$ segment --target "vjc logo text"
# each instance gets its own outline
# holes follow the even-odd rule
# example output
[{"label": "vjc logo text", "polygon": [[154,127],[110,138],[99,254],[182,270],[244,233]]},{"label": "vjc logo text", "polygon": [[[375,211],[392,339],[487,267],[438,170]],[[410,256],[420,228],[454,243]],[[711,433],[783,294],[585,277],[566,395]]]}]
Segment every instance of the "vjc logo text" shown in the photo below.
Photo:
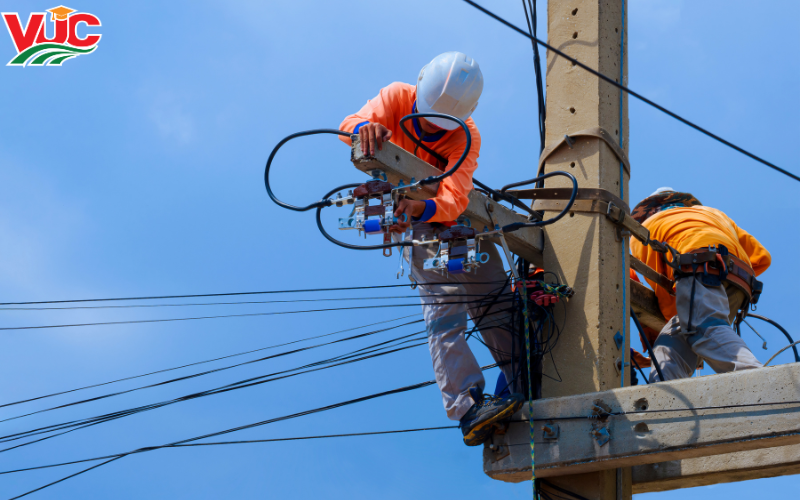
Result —
[{"label": "vjc logo text", "polygon": [[45,19],[47,12],[35,12],[30,14],[26,27],[23,29],[18,13],[1,13],[5,24],[17,51],[17,54],[6,66],[61,66],[65,60],[93,52],[101,38],[100,34],[89,34],[82,38],[77,34],[77,27],[81,22],[89,26],[101,26],[100,20],[94,15],[87,13],[80,13],[73,9],[61,6],[46,10],[53,15],[49,18],[54,24],[52,39],[47,37]]}]

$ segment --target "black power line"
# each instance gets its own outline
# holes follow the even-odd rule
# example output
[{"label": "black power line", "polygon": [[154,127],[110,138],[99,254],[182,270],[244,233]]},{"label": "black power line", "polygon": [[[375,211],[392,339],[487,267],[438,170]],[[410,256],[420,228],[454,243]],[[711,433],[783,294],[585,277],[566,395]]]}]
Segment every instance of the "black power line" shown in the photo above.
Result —
[{"label": "black power line", "polygon": [[[330,410],[382,397],[406,392],[430,386],[436,384],[434,380],[428,381],[366,396],[314,409],[274,418],[240,426],[162,445],[146,447],[119,454],[109,460],[47,484],[18,496],[11,500],[24,497],[29,494],[59,483],[83,473],[129,455],[141,453],[190,443],[204,439],[262,426],[277,422],[284,421]],[[483,371],[497,366],[497,363],[482,367]]]},{"label": "black power line", "polygon": [[[406,350],[426,344],[426,342],[399,347],[401,344],[423,339],[411,339],[392,346],[385,345],[403,339],[409,336],[404,336],[399,338],[369,346],[349,353],[318,361],[298,367],[249,378],[214,388],[163,401],[117,411],[97,416],[74,420],[32,429],[7,435],[0,436],[0,442],[8,442],[44,434],[51,435],[6,448],[0,450],[1,453],[97,425],[140,413],[191,400],[255,386],[283,379],[353,363]],[[492,319],[493,323],[503,321],[505,317]],[[498,311],[491,316],[503,313],[508,311]]]},{"label": "black power line", "polygon": [[[440,426],[434,427],[409,429],[353,433],[325,435],[292,437],[267,439],[247,440],[212,442],[179,444],[165,447],[166,448],[194,447],[209,446],[266,443],[292,441],[311,440],[333,438],[354,437],[408,433],[438,430],[455,429],[459,426]],[[79,460],[61,463],[4,471],[0,471],[0,475],[64,466],[93,461],[104,460],[111,458],[120,458],[124,454],[113,455]]]},{"label": "black power line", "polygon": [[[67,390],[8,403],[0,404],[0,408],[26,403],[79,391],[103,386],[144,377],[176,370],[189,367],[253,353],[266,350],[334,335],[381,324],[389,323],[416,316],[416,314],[401,317],[360,326],[325,334],[309,337],[288,342],[219,357],[150,372],[86,386]],[[388,328],[391,329],[418,323],[424,321],[420,319]]]},{"label": "black power line", "polygon": [[[398,307],[419,307],[421,303],[413,303],[411,304],[396,304],[380,305],[358,306],[335,308],[330,308],[295,311],[284,311],[253,313],[206,316],[198,317],[176,318],[141,320],[133,320],[71,324],[44,325],[30,326],[6,327],[0,327],[0,331],[24,330],[77,327],[118,325],[186,321],[251,317],[283,315],[354,310],[391,308]],[[436,304],[466,303],[458,301],[459,302],[442,302]],[[467,303],[480,302],[478,301],[467,301]]]},{"label": "black power line", "polygon": [[795,180],[800,181],[800,177],[774,164],[755,155],[688,120],[630,89],[592,68],[573,58],[556,48],[538,39],[511,23],[471,0],[462,0],[510,28],[569,61],[623,91],[702,133],[743,154]]},{"label": "black power line", "polygon": [[[405,287],[415,288],[417,286],[429,286],[433,285],[450,284],[444,281],[444,283],[406,284],[362,286],[358,287],[345,287],[285,290],[223,293],[179,295],[147,296],[108,298],[79,299],[44,301],[12,302],[0,303],[0,306],[19,305],[55,304],[62,303],[98,302],[117,301],[148,300],[176,299],[177,298],[194,298],[255,295],[268,294],[301,293],[379,289]],[[493,284],[488,283],[474,283],[477,284]]]}]

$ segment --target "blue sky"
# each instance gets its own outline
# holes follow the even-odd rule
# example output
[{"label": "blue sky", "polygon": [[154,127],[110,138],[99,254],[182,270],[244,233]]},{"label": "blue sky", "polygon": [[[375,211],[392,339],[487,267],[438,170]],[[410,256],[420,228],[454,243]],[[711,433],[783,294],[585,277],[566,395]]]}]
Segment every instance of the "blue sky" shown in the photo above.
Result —
[{"label": "blue sky", "polygon": [[[263,165],[274,144],[290,132],[335,126],[390,82],[414,80],[421,66],[441,52],[458,49],[479,61],[485,77],[484,95],[474,117],[483,137],[479,177],[494,187],[532,175],[536,161],[527,152],[537,146],[535,88],[529,42],[459,1],[351,2],[145,2],[134,5],[87,0],[67,6],[97,15],[103,23],[99,50],[52,68],[0,68],[0,90],[5,97],[0,122],[0,299],[10,301],[205,293],[394,284],[397,260],[335,247],[318,235],[311,213],[291,213],[271,204],[263,190]],[[493,482],[481,472],[481,450],[466,448],[455,430],[408,435],[160,451],[124,459],[39,493],[34,498],[262,498],[266,496],[368,498],[530,496],[530,487]],[[796,46],[800,3],[778,0],[756,9],[750,1],[637,0],[629,2],[629,86],[646,96],[783,167],[800,172],[793,146],[800,134]],[[0,336],[0,393],[6,402],[231,354],[420,312],[415,307],[162,323],[3,332]],[[705,204],[718,207],[761,240],[773,255],[759,312],[800,333],[792,282],[796,280],[798,184],[722,146],[633,99],[630,103],[631,202],[664,185],[691,191]],[[430,357],[423,346],[389,356],[160,409],[1,454],[0,470],[108,454],[203,434],[431,379]],[[251,439],[448,425],[435,386],[240,433],[230,438]],[[144,404],[307,363],[417,330],[419,323],[376,336],[82,406],[0,424],[3,434]],[[294,204],[309,203],[334,186],[362,179],[349,162],[348,149],[331,136],[292,142],[277,157],[273,181],[277,195]],[[97,322],[266,312],[338,306],[314,303],[52,311],[0,311],[3,326]],[[641,500],[753,497],[769,490],[778,499],[800,488],[796,476],[640,496]],[[80,465],[0,477],[2,497],[17,495],[80,469]],[[746,328],[743,335],[759,359],[766,361],[785,342],[777,331],[762,325],[770,350]],[[410,295],[406,289],[274,297],[303,299]],[[2,419],[75,400],[68,395],[0,410]],[[486,0],[482,3],[522,27],[524,20],[520,3]],[[21,14],[53,8],[51,4],[5,0],[1,10]],[[0,59],[16,55],[9,36],[1,35]],[[109,386],[124,389],[168,378],[163,375]],[[545,2],[540,1],[540,33],[546,34]],[[480,362],[490,363],[488,352],[476,344]],[[377,303],[363,299],[338,305],[362,306]],[[104,394],[108,387],[78,393],[88,396]],[[793,360],[788,351],[777,358],[778,364]],[[415,304],[414,298],[379,303]]]}]

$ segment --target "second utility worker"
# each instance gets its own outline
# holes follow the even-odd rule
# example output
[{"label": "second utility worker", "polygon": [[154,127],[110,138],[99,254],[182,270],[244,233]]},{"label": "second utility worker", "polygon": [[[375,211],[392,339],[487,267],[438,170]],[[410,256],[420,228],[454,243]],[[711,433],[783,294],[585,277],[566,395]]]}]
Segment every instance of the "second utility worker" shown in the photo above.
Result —
[{"label": "second utility worker", "polygon": [[[705,360],[716,373],[756,368],[762,366],[731,326],[740,309],[746,312],[751,300],[755,302],[760,292],[755,277],[765,271],[771,263],[770,254],[754,237],[741,228],[722,211],[702,205],[692,194],[679,192],[665,186],[638,204],[632,211],[632,217],[648,229],[652,238],[667,244],[682,254],[680,272],[674,273],[662,254],[634,239],[631,243],[631,254],[658,272],[676,280],[674,290],[669,290],[648,279],[656,294],[660,308],[665,318],[670,318],[660,333],[653,348],[655,360],[661,368],[665,381],[691,377],[700,360]],[[654,364],[650,376],[650,382],[657,381]]]},{"label": "second utility worker", "polygon": [[[407,214],[409,222],[399,222],[392,229],[401,234],[411,225],[414,239],[434,238],[456,220],[466,208],[481,144],[480,135],[471,117],[483,89],[483,78],[477,61],[459,52],[448,52],[438,56],[422,68],[415,85],[395,82],[382,89],[357,112],[344,119],[339,128],[359,135],[363,154],[372,154],[389,141],[444,171],[459,159],[466,144],[466,133],[455,121],[434,117],[412,119],[414,136],[438,156],[431,155],[403,133],[398,122],[405,116],[414,113],[441,113],[457,117],[465,122],[471,134],[471,148],[464,162],[456,172],[442,181],[434,198],[423,201],[403,199],[394,214],[403,221],[402,214]],[[434,257],[435,250],[429,246],[405,250],[411,265],[411,277],[418,283],[427,330],[429,347],[436,379],[448,417],[460,422],[465,444],[472,446],[480,445],[491,435],[494,425],[509,418],[521,407],[523,400],[519,393],[503,398],[482,394],[485,382],[481,369],[465,338],[468,314],[476,321],[484,315],[480,330],[486,344],[508,380],[515,380],[510,368],[512,340],[510,332],[500,327],[505,315],[498,307],[478,306],[475,299],[502,291],[507,278],[498,252],[494,244],[484,243],[481,250],[491,256],[475,273],[451,274],[445,277],[433,271],[423,269],[423,259]],[[349,144],[350,138],[341,138]]]}]

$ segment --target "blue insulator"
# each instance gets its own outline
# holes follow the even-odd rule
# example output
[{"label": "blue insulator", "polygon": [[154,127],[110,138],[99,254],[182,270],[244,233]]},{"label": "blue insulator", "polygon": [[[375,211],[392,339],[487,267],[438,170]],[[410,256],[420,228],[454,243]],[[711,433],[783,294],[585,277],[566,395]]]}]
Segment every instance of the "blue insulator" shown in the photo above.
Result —
[{"label": "blue insulator", "polygon": [[364,222],[364,229],[367,234],[375,234],[382,233],[381,221],[377,219],[372,219]]},{"label": "blue insulator", "polygon": [[460,274],[465,272],[464,267],[464,261],[463,257],[458,259],[452,259],[448,261],[447,265],[447,269],[449,273],[454,274]]}]

